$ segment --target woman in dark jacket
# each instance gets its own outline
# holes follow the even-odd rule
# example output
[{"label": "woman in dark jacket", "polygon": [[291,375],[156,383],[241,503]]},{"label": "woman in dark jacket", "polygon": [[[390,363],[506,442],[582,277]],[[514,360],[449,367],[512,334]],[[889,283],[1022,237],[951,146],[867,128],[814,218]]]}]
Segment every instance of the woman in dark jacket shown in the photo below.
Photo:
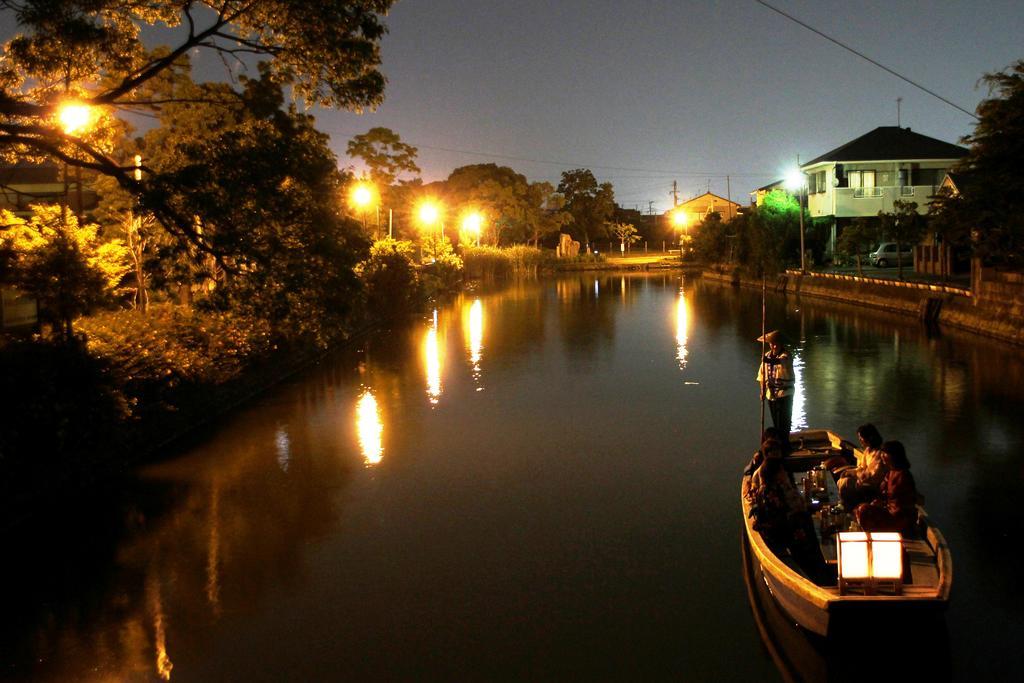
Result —
[{"label": "woman in dark jacket", "polygon": [[879,497],[870,502],[859,505],[854,512],[860,526],[866,531],[896,531],[911,536],[915,531],[917,519],[917,504],[918,494],[905,449],[900,441],[887,441],[881,447],[882,458],[889,470],[882,481]]}]

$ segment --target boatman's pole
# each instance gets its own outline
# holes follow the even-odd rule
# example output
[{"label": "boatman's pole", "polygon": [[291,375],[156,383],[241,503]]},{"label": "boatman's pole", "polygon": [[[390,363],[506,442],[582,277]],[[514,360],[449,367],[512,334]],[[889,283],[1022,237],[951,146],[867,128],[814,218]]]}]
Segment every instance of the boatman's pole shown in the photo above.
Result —
[{"label": "boatman's pole", "polygon": [[764,269],[762,267],[762,309],[761,342],[762,343],[759,372],[761,378],[760,387],[760,431],[758,435],[758,442],[759,448],[761,436],[764,432],[765,418],[765,400],[767,372],[764,366],[764,359],[766,352],[766,343],[765,339],[766,331],[766,282]]}]

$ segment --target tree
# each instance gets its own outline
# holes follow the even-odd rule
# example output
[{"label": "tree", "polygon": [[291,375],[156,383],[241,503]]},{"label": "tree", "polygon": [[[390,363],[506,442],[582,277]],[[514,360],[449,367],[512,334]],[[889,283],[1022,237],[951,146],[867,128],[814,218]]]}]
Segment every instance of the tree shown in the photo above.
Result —
[{"label": "tree", "polygon": [[571,221],[571,215],[563,209],[565,205],[565,198],[556,192],[554,187],[549,182],[535,182],[529,184],[526,194],[526,214],[525,218],[528,240],[534,247],[538,247],[542,239],[561,231],[562,227]]},{"label": "tree", "polygon": [[591,237],[597,238],[603,236],[606,224],[613,214],[615,207],[613,190],[610,183],[598,184],[592,172],[586,169],[576,169],[563,172],[557,190],[565,199],[565,207],[571,216],[574,236],[579,238],[589,248]]},{"label": "tree", "polygon": [[0,213],[0,220],[6,227],[2,235],[3,248],[11,257],[4,270],[7,282],[37,299],[43,317],[59,329],[65,341],[73,339],[73,320],[111,299],[123,276],[129,270],[127,250],[119,240],[102,241],[98,235],[98,226],[94,224],[80,225],[75,214],[62,215],[62,207],[37,205],[27,222],[6,211]]},{"label": "tree", "polygon": [[418,150],[414,147],[402,142],[399,135],[388,128],[374,127],[366,133],[352,137],[347,146],[347,154],[351,157],[361,159],[369,171],[370,179],[382,191],[391,186],[402,172],[419,174],[420,169],[415,162]]},{"label": "tree", "polygon": [[[379,17],[388,11],[393,0],[208,0],[196,2],[171,0],[25,0],[0,4],[0,11],[18,23],[20,32],[7,44],[0,67],[0,150],[5,157],[45,156],[114,177],[120,185],[135,195],[147,194],[147,207],[165,224],[201,249],[214,253],[215,249],[196,228],[192,215],[160,202],[161,193],[147,192],[147,181],[135,181],[132,166],[119,163],[103,143],[106,126],[92,126],[87,133],[66,132],[54,121],[60,101],[73,96],[101,117],[108,117],[113,109],[156,110],[177,100],[151,96],[145,89],[194,50],[214,52],[230,64],[246,65],[244,59],[265,59],[267,79],[280,86],[289,85],[308,104],[354,109],[376,106],[381,101],[385,79],[377,68],[380,62],[379,42],[386,30]],[[147,51],[140,38],[140,27],[162,24],[176,29],[174,47]],[[232,105],[234,98],[219,99],[222,89],[198,93],[203,102]]]},{"label": "tree", "polygon": [[[143,199],[148,207],[151,196],[178,214],[197,217],[192,228],[218,256],[213,264],[205,252],[194,250],[173,254],[194,269],[183,280],[191,292],[191,277],[204,277],[210,303],[268,321],[275,335],[286,338],[305,337],[324,343],[347,318],[360,286],[351,269],[370,245],[356,222],[343,215],[340,192],[345,180],[328,145],[328,136],[315,130],[312,117],[297,112],[295,106],[284,107],[284,92],[266,68],[258,79],[242,78],[234,107],[191,101],[169,104],[161,109],[161,126],[148,132],[140,145],[152,172]],[[184,78],[174,86],[176,92],[189,93],[190,81]]]},{"label": "tree", "polygon": [[903,244],[913,245],[919,242],[927,225],[923,217],[917,213],[917,202],[894,200],[893,205],[893,212],[880,211],[878,215],[880,219],[879,231],[884,238],[892,239],[896,244],[897,250],[898,278],[903,279],[903,266],[901,256]]},{"label": "tree", "polygon": [[957,195],[940,196],[933,204],[933,223],[948,243],[973,243],[975,252],[987,262],[1019,268],[1024,266],[1024,172],[1019,161],[1024,157],[1024,60],[1020,60],[1001,72],[986,74],[981,80],[989,87],[989,96],[977,106],[978,119],[973,132],[961,140],[969,146],[969,153],[953,170],[960,175],[957,182],[961,192]]},{"label": "tree", "polygon": [[871,246],[878,242],[879,225],[877,221],[869,218],[862,217],[856,219],[842,230],[837,241],[837,249],[842,253],[855,258],[856,262],[858,275],[863,276],[861,254],[870,250]]},{"label": "tree", "polygon": [[443,185],[443,193],[448,204],[478,211],[487,216],[487,227],[491,237],[490,241],[496,246],[501,242],[512,243],[526,241],[529,232],[528,217],[530,210],[529,184],[526,177],[510,168],[491,163],[464,166],[454,169]]},{"label": "tree", "polygon": [[608,227],[609,232],[620,241],[621,251],[625,252],[627,245],[631,245],[641,239],[635,226],[629,223],[611,223]]}]

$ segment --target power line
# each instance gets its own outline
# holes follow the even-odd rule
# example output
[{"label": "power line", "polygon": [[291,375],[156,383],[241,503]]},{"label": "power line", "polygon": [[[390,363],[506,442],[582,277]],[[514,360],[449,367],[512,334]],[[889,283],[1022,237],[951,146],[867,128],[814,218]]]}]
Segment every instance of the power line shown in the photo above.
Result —
[{"label": "power line", "polygon": [[979,120],[977,115],[918,83],[873,59],[865,54],[853,48],[783,11],[762,0],[754,0],[759,4],[775,12],[861,58],[909,84],[934,97],[965,114]]},{"label": "power line", "polygon": [[[583,168],[593,170],[605,170],[640,173],[655,173],[660,175],[651,178],[685,176],[723,178],[729,175],[736,177],[761,178],[773,175],[772,173],[723,173],[700,171],[673,171],[645,168],[610,166],[588,164],[577,162],[556,161],[514,156],[495,153],[427,145],[412,141],[404,141],[420,149],[424,149],[476,156],[540,164],[552,165],[567,168]],[[362,134],[334,129],[329,131],[341,135],[352,136]]]}]

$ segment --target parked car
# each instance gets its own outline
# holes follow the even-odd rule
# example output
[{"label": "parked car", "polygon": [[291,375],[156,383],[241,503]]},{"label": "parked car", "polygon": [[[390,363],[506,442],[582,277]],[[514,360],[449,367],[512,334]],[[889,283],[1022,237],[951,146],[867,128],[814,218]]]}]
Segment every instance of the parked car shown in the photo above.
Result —
[{"label": "parked car", "polygon": [[884,242],[879,245],[877,249],[869,254],[870,263],[874,266],[879,267],[886,267],[900,263],[905,265],[913,263],[913,253],[911,245],[902,245],[903,249],[897,253],[897,244],[894,242]]}]

